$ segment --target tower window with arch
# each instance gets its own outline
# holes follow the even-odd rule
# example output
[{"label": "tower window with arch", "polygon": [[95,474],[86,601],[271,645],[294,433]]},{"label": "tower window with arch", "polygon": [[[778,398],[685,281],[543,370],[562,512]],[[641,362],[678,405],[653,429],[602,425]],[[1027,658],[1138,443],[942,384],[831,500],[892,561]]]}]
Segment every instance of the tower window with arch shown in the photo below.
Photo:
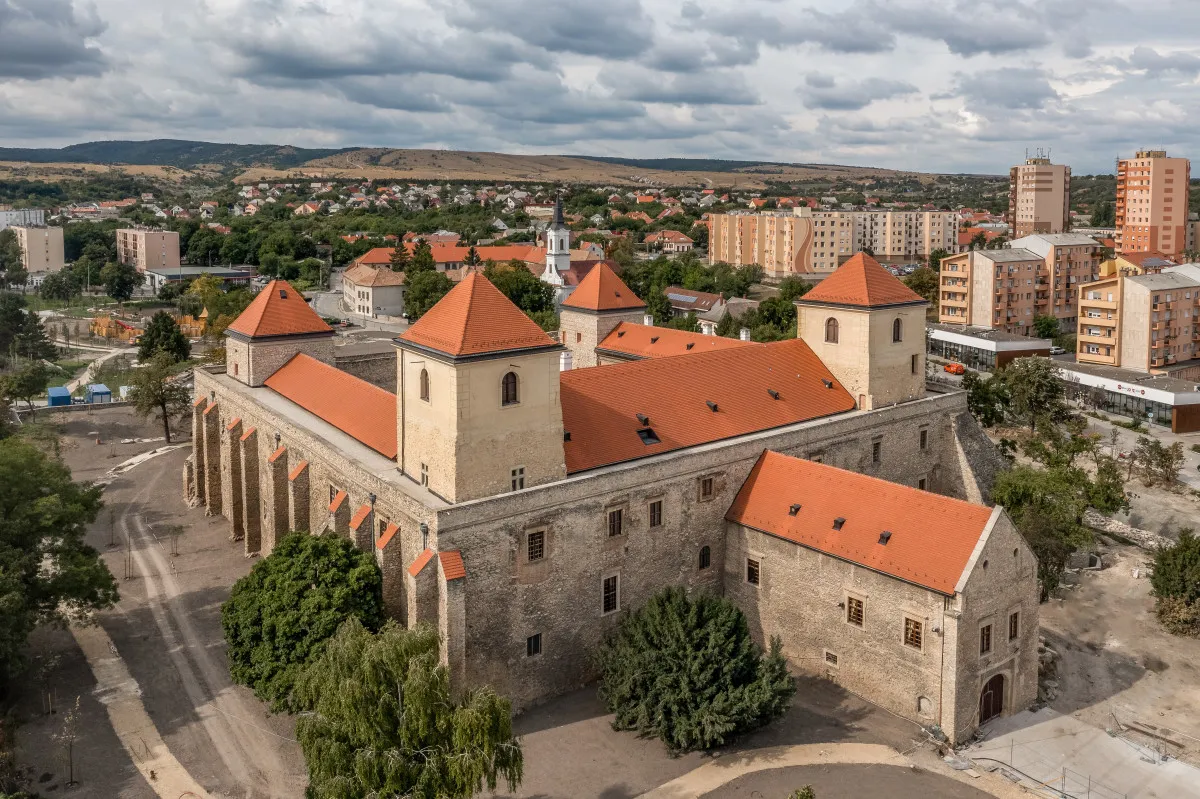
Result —
[{"label": "tower window with arch", "polygon": [[825,321],[825,342],[836,344],[839,340],[839,323],[836,318],[830,317]]},{"label": "tower window with arch", "polygon": [[430,401],[430,388],[429,375],[427,370],[422,368],[419,379],[419,383],[420,399],[427,402]]},{"label": "tower window with arch", "polygon": [[892,329],[892,342],[897,343],[903,341],[903,326],[902,321],[899,317],[893,320]]},{"label": "tower window with arch", "polygon": [[507,372],[502,379],[502,406],[514,405],[519,403],[519,385],[517,375],[513,372]]}]

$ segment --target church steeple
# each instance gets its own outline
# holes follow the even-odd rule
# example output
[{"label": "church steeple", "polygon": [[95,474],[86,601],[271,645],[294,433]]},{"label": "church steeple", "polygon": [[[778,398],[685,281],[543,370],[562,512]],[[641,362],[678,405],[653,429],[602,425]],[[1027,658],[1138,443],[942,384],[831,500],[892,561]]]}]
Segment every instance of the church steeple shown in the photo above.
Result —
[{"label": "church steeple", "polygon": [[546,268],[542,276],[542,280],[556,286],[562,286],[564,282],[561,274],[570,269],[570,231],[565,222],[563,212],[561,195],[556,198],[552,221],[546,232]]}]

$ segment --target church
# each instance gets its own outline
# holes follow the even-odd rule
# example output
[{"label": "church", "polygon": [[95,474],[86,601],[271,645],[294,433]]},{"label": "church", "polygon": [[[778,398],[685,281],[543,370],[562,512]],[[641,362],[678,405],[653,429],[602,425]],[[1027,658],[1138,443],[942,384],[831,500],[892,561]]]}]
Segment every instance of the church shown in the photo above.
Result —
[{"label": "church", "polygon": [[[1038,595],[1035,557],[1002,509],[983,504],[998,461],[958,392],[926,388],[924,302],[872,259],[860,253],[797,302],[798,338],[765,345],[647,326],[644,304],[605,263],[592,268],[562,305],[558,336],[547,335],[478,272],[469,273],[434,307],[394,340],[393,382],[362,380],[336,355],[332,331],[285,281],[272,282],[227,330],[226,365],[196,369],[192,452],[183,471],[185,497],[208,514],[224,516],[248,555],[266,555],[290,529],[341,534],[375,555],[383,573],[386,611],[403,624],[431,623],[442,633],[442,658],[457,686],[490,684],[521,710],[594,680],[591,653],[627,612],[670,584],[726,596],[743,609],[759,642],[778,635],[795,670],[824,676],[896,713],[965,741],[982,722],[1028,707],[1037,694]],[[556,257],[570,243],[549,244]]]}]

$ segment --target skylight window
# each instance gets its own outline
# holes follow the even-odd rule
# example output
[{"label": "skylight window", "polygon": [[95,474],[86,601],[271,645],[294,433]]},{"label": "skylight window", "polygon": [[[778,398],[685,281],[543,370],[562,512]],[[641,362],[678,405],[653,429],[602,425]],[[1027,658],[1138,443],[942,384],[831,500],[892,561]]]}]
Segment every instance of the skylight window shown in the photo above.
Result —
[{"label": "skylight window", "polygon": [[639,436],[644,444],[647,446],[660,443],[660,440],[652,428],[645,428],[637,431]]},{"label": "skylight window", "polygon": [[836,531],[840,531],[845,523],[846,519],[842,517],[839,517],[834,520],[833,525],[833,529]]},{"label": "skylight window", "polygon": [[802,505],[798,503],[790,505],[789,511],[789,515],[794,517],[802,507]]},{"label": "skylight window", "polygon": [[779,400],[780,396],[779,392],[773,389],[766,390],[773,400]]},{"label": "skylight window", "polygon": [[879,544],[886,545],[889,541],[892,535],[893,534],[889,531],[884,530],[880,535],[879,540]]},{"label": "skylight window", "polygon": [[719,408],[718,403],[711,401],[706,401],[707,407],[714,413],[718,412]]}]

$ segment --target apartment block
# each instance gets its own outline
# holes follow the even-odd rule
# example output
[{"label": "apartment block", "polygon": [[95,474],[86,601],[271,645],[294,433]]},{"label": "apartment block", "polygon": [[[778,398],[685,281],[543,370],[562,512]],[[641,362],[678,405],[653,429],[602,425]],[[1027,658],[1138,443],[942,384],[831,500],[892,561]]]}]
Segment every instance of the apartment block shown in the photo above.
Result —
[{"label": "apartment block", "polygon": [[1190,160],[1183,158],[1169,158],[1162,150],[1141,150],[1134,158],[1119,160],[1117,166],[1116,223],[1116,250],[1123,253],[1152,251],[1171,256],[1181,254],[1188,246],[1189,231],[1188,216],[1190,177]]},{"label": "apartment block", "polygon": [[1077,335],[1077,358],[1078,362],[1117,367],[1142,372],[1165,371],[1176,377],[1195,379],[1200,377],[1200,364],[1191,367],[1187,362],[1200,358],[1200,265],[1187,264],[1167,267],[1157,274],[1133,274],[1123,269],[1111,277],[1080,286],[1080,314]]},{"label": "apartment block", "polygon": [[769,277],[781,277],[794,274],[831,272],[856,253],[868,250],[882,263],[905,263],[925,260],[934,250],[943,249],[951,253],[958,251],[958,216],[952,212],[928,211],[823,211],[800,206],[791,213],[779,212],[716,214],[711,217],[709,249],[710,262],[762,266]]},{"label": "apartment block", "polygon": [[1070,192],[1071,170],[1068,166],[1051,164],[1049,159],[1044,157],[1027,158],[1025,165],[1013,166],[1010,171],[1010,186],[1008,216],[1007,220],[1013,237],[1020,237],[1036,234],[1051,234],[1068,232],[1070,228]]},{"label": "apartment block", "polygon": [[31,275],[59,271],[64,267],[64,232],[62,227],[12,226],[22,253],[24,269]]},{"label": "apartment block", "polygon": [[140,271],[178,268],[180,264],[180,241],[178,232],[146,228],[117,229],[116,235],[117,258],[120,263],[134,266]]},{"label": "apartment block", "polygon": [[10,207],[0,206],[0,231],[15,226],[45,226],[45,211],[41,209],[19,209],[15,210]]},{"label": "apartment block", "polygon": [[1027,236],[1013,241],[1010,247],[997,250],[974,250],[943,259],[940,273],[939,322],[996,329],[1017,335],[1030,336],[1035,334],[1034,318],[1041,315],[1056,316],[1064,329],[1075,330],[1078,317],[1077,290],[1079,285],[1096,279],[1103,250],[1097,241],[1085,236],[1070,233]]}]

